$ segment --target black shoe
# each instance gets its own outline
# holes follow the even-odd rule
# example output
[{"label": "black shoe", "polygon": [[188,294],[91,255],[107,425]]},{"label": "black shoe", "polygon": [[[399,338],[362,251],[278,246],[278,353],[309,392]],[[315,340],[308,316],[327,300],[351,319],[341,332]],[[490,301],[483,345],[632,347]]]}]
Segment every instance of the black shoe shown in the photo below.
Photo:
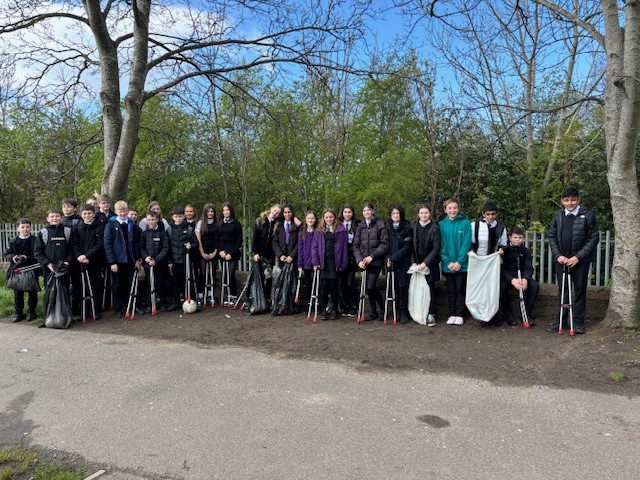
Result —
[{"label": "black shoe", "polygon": [[575,322],[574,323],[574,333],[579,334],[585,334],[586,332],[585,326],[584,323],[580,322],[581,323]]},{"label": "black shoe", "polygon": [[481,325],[482,327],[499,326],[503,324],[502,320],[499,316],[495,315],[490,321],[482,323]]},{"label": "black shoe", "polygon": [[510,314],[507,314],[506,317],[506,323],[510,326],[518,326],[520,322]]},{"label": "black shoe", "polygon": [[357,307],[355,306],[351,306],[348,310],[347,312],[349,316],[353,316],[357,315]]},{"label": "black shoe", "polygon": [[322,315],[321,319],[324,321],[329,320],[331,316],[330,313],[326,312]]},{"label": "black shoe", "polygon": [[338,315],[337,311],[333,310],[330,315],[330,320],[336,320],[338,319]]},{"label": "black shoe", "polygon": [[554,333],[558,332],[560,324],[558,323],[560,322],[556,322],[546,329],[547,332]]},{"label": "black shoe", "polygon": [[37,314],[34,312],[29,312],[26,317],[25,320],[27,321],[31,321],[37,318]]},{"label": "black shoe", "polygon": [[115,311],[114,314],[116,318],[123,318],[123,313],[120,311]]},{"label": "black shoe", "polygon": [[180,308],[180,304],[176,303],[173,303],[166,309],[167,311],[172,312],[179,309]]},{"label": "black shoe", "polygon": [[380,318],[377,312],[371,312],[365,319],[365,321],[369,321],[382,320],[381,316]]},{"label": "black shoe", "polygon": [[24,314],[20,313],[16,313],[14,316],[13,323],[21,322],[21,321],[25,320],[25,318]]}]

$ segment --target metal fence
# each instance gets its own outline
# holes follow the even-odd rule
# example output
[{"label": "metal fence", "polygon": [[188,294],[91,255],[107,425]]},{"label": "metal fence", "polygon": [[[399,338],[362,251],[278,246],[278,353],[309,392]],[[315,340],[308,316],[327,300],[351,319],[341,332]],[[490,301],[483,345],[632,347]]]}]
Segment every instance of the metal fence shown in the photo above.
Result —
[{"label": "metal fence", "polygon": [[[537,279],[541,283],[554,283],[555,277],[552,258],[547,233],[528,231],[525,236],[525,245],[531,250]],[[596,257],[590,268],[589,284],[595,286],[609,286],[615,241],[610,231],[600,232],[600,237],[596,253]],[[3,253],[8,246],[9,240],[16,235],[16,229],[14,224],[0,223],[0,244]],[[238,269],[245,272],[249,270],[251,253],[251,234],[244,234],[243,253]],[[43,224],[34,224],[31,230],[35,233],[42,228]]]},{"label": "metal fence", "polygon": [[[541,283],[545,283],[549,284],[554,283],[555,277],[555,271],[553,267],[553,260],[547,234],[539,232],[526,232],[525,239],[525,245],[531,250],[536,274],[535,277]],[[610,231],[602,232],[601,230],[599,237],[595,260],[591,263],[589,274],[589,285],[594,286],[609,286],[611,281],[611,272],[615,242]]]}]

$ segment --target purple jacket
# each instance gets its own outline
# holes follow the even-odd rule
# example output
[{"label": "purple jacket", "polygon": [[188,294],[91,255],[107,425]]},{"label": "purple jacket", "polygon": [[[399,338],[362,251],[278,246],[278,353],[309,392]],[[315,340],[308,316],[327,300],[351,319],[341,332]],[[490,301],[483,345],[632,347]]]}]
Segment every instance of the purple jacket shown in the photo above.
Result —
[{"label": "purple jacket", "polygon": [[[345,270],[348,266],[348,235],[342,224],[338,224],[335,234],[334,252],[336,268],[338,270]],[[312,252],[312,265],[319,265],[321,269],[324,269],[325,245],[325,238],[323,234],[317,230],[313,237]]]},{"label": "purple jacket", "polygon": [[[312,260],[312,248],[313,240],[316,235],[322,235],[316,230],[311,234],[305,230],[304,230],[299,233],[298,246],[298,251],[297,264],[298,268],[308,269],[306,270],[312,269],[313,265]],[[303,234],[305,235],[303,239]]]}]

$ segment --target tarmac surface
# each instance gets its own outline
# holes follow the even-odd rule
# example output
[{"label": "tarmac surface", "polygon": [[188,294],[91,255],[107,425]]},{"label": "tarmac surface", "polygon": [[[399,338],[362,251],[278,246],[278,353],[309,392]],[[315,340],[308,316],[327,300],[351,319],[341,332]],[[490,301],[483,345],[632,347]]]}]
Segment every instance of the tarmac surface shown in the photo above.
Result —
[{"label": "tarmac surface", "polygon": [[532,385],[528,388],[498,387],[483,381],[417,372],[362,371],[345,364],[281,358],[241,348],[199,348],[191,345],[115,335],[28,328],[0,322],[0,445],[20,442],[74,455],[107,472],[99,479],[275,479],[292,478],[337,479],[634,479],[640,478],[640,399]]}]

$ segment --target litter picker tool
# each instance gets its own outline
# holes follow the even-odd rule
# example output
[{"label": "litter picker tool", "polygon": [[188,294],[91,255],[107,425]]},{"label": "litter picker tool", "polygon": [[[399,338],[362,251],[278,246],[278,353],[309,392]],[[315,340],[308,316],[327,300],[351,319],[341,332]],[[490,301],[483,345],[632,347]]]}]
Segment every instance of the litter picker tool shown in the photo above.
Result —
[{"label": "litter picker tool", "polygon": [[311,323],[311,313],[313,307],[314,311],[313,324],[317,323],[319,294],[320,270],[315,270],[312,275],[312,283],[310,295],[310,299],[308,309],[307,323]]},{"label": "litter picker tool", "polygon": [[106,311],[111,309],[113,305],[113,294],[111,284],[112,286],[112,274],[110,268],[106,268],[104,271],[103,296],[102,303],[102,311]]},{"label": "litter picker tool", "polygon": [[362,323],[365,321],[364,314],[365,309],[366,289],[367,272],[366,269],[362,271],[359,300],[358,306],[357,317],[357,323]]},{"label": "litter picker tool", "polygon": [[137,268],[135,268],[132,280],[129,299],[126,310],[125,317],[133,321],[135,317],[135,312],[137,300],[139,279],[139,273]]},{"label": "litter picker tool", "polygon": [[[249,283],[249,279],[251,276],[253,272],[254,268],[256,268],[256,262],[252,262],[251,265],[248,276],[242,291],[235,301],[233,308],[235,310],[243,297],[246,293]],[[245,310],[245,305],[241,306],[241,310]]]},{"label": "litter picker tool", "polygon": [[297,280],[297,284],[296,289],[294,300],[294,304],[299,304],[300,299],[299,298],[300,289],[303,272],[302,269],[299,269]]},{"label": "litter picker tool", "polygon": [[13,271],[14,274],[18,274],[25,273],[27,272],[36,270],[41,268],[41,264],[33,264],[33,265],[22,267],[14,268]]},{"label": "litter picker tool", "polygon": [[395,272],[392,267],[387,270],[385,301],[384,316],[384,324],[388,323],[387,322],[389,301],[391,302],[393,317],[393,324],[396,325],[397,323],[396,299],[395,282]]},{"label": "litter picker tool", "polygon": [[222,263],[221,284],[221,293],[220,302],[222,306],[227,306],[229,309],[231,306],[230,279],[228,260],[224,260]]},{"label": "litter picker tool", "polygon": [[81,269],[81,277],[82,299],[82,324],[86,323],[87,317],[87,302],[89,302],[90,307],[93,321],[96,321],[96,314],[93,296],[93,291],[92,286],[90,280],[89,274],[84,264]]},{"label": "litter picker tool", "polygon": [[[559,325],[558,332],[561,336],[563,333],[563,314],[566,309],[569,313],[569,318],[570,336],[574,336],[573,306],[572,301],[572,280],[569,266],[564,266],[563,268],[562,287],[560,304]],[[565,303],[565,286],[568,298],[568,303]]]},{"label": "litter picker tool", "polygon": [[197,310],[197,306],[195,301],[191,298],[192,274],[192,268],[189,251],[185,252],[185,282],[184,301],[182,307],[183,313],[193,313]]},{"label": "litter picker tool", "polygon": [[155,282],[155,267],[151,266],[149,269],[149,279],[151,310],[151,315],[156,317],[157,313],[157,294]]},{"label": "litter picker tool", "polygon": [[[525,328],[530,328],[530,324],[526,308],[523,289],[519,288],[518,290],[519,296],[519,301],[522,319],[524,329]],[[517,258],[517,269],[518,279],[521,285],[522,278],[521,275],[521,258],[519,255]]]},{"label": "litter picker tool", "polygon": [[211,309],[215,307],[215,301],[214,292],[215,282],[213,270],[213,260],[207,260],[205,266],[205,284],[203,300],[203,307],[206,307],[207,303],[207,298],[209,298],[210,305]]}]

